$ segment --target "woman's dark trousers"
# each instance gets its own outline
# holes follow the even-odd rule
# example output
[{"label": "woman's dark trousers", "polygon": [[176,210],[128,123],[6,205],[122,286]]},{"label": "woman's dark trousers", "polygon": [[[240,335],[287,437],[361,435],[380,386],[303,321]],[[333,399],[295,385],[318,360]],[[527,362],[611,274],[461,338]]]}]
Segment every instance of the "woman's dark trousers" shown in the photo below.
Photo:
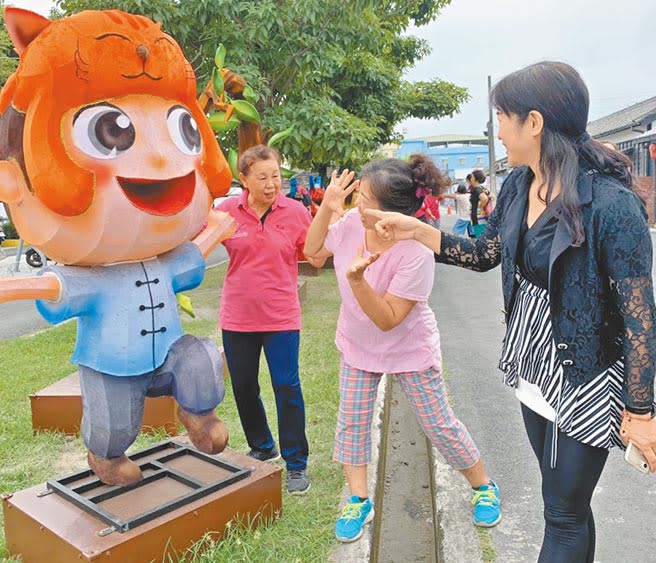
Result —
[{"label": "woman's dark trousers", "polygon": [[593,563],[595,547],[595,526],[590,504],[592,496],[608,456],[608,450],[585,445],[561,433],[558,434],[556,468],[551,470],[551,450],[553,431],[553,424],[522,404],[521,408],[528,437],[539,464],[542,477],[542,493],[544,504],[545,532],[538,563]]},{"label": "woman's dark trousers", "polygon": [[223,330],[223,344],[238,412],[250,449],[265,451],[271,450],[275,444],[268,424],[265,410],[260,395],[260,388],[258,379],[261,349],[264,351],[271,377],[276,402],[280,449],[281,454],[286,463],[288,470],[301,470],[307,467],[308,445],[305,433],[305,410],[299,375],[298,361],[300,338],[299,331],[255,332],[240,332]]}]

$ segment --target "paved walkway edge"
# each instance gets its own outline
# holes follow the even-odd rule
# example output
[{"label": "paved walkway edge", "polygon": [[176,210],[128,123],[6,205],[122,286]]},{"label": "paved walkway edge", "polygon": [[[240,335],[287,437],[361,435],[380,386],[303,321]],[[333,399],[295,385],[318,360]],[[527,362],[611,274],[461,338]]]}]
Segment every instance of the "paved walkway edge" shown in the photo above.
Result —
[{"label": "paved walkway edge", "polygon": [[[387,388],[387,376],[383,375],[379,384],[372,428],[372,460],[368,467],[368,493],[374,497],[374,508],[377,519],[379,505],[382,513],[382,504],[376,496],[378,489],[378,480],[379,462],[381,454],[386,394]],[[370,561],[374,537],[374,529],[375,519],[374,522],[366,525],[362,537],[357,541],[351,543],[339,544],[331,553],[329,559],[330,563],[366,563]],[[340,509],[351,496],[347,484],[342,491],[339,505]]]},{"label": "paved walkway edge", "polygon": [[466,481],[460,474],[446,463],[436,449],[432,446],[431,450],[434,496],[434,521],[436,529],[436,540],[441,541],[438,552],[442,555],[438,563],[478,563],[483,561],[480,545],[476,529],[471,519],[471,489]]}]

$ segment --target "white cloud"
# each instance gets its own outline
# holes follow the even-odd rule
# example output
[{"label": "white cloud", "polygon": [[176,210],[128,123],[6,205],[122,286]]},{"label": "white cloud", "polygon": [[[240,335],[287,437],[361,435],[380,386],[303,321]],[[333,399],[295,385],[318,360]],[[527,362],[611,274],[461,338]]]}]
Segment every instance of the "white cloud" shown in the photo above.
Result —
[{"label": "white cloud", "polygon": [[568,62],[580,72],[591,93],[590,119],[594,119],[656,94],[656,77],[650,43],[656,19],[656,3],[652,0],[634,0],[627,2],[612,0],[546,0],[531,2],[524,0],[453,0],[434,23],[410,32],[429,41],[434,52],[420,62],[406,77],[411,80],[424,80],[437,77],[468,87],[472,100],[461,108],[461,113],[454,118],[437,121],[408,120],[402,124],[411,136],[440,133],[481,133],[487,123],[487,76],[491,74],[493,82],[510,72],[537,61],[547,59]]},{"label": "white cloud", "polygon": [[54,7],[54,0],[14,0],[5,2],[5,6],[12,6],[32,11],[40,14],[44,16],[48,16],[51,8]]}]

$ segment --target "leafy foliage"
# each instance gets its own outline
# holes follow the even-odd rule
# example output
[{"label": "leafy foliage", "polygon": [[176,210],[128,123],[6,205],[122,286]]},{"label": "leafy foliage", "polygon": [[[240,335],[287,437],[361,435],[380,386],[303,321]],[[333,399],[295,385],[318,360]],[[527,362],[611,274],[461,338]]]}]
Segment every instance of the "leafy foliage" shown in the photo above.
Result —
[{"label": "leafy foliage", "polygon": [[10,219],[4,219],[0,221],[0,227],[5,234],[7,239],[18,239],[19,237],[16,229]]},{"label": "leafy foliage", "polygon": [[[431,50],[424,40],[403,34],[411,24],[420,26],[434,20],[449,0],[258,0],[79,0],[58,0],[57,5],[61,14],[71,14],[83,9],[119,8],[129,12],[140,13],[162,23],[164,29],[178,40],[197,73],[201,87],[210,79],[217,45],[221,43],[227,47],[225,65],[245,78],[258,95],[256,106],[263,119],[263,127],[277,132],[295,124],[295,133],[280,143],[280,148],[295,167],[321,168],[331,164],[357,166],[366,160],[380,145],[395,139],[394,126],[407,117],[436,118],[452,115],[468,97],[465,89],[437,79],[413,84],[403,79],[403,74]],[[221,135],[223,143],[234,143],[234,135]]]},{"label": "leafy foliage", "polygon": [[[3,24],[0,28],[0,85],[4,84],[8,78],[14,71],[17,66],[18,58],[13,49],[11,41],[4,25],[4,20],[2,12],[0,10],[0,20]],[[0,8],[4,8],[4,2],[0,2]]]}]

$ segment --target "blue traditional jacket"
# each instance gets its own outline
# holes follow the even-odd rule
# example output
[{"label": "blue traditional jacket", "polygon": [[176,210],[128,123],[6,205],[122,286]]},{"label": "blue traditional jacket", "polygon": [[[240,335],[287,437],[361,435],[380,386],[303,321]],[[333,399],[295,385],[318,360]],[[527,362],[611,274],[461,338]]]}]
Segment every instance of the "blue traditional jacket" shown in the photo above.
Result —
[{"label": "blue traditional jacket", "polygon": [[59,277],[62,287],[62,297],[57,301],[37,300],[36,305],[39,312],[47,321],[54,324],[74,317],[78,318],[76,347],[71,361],[110,375],[121,376],[139,375],[152,371],[163,364],[171,346],[183,333],[177,310],[176,293],[197,287],[204,277],[205,261],[197,246],[188,242],[165,254],[146,261],[94,267],[54,266],[42,269],[42,273],[51,272]]}]

